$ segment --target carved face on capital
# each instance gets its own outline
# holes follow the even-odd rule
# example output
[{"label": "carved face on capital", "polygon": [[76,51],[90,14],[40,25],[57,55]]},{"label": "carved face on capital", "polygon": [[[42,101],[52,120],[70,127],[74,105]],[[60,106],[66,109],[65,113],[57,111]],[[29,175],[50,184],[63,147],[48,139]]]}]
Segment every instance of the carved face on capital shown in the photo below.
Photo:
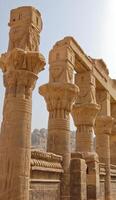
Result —
[{"label": "carved face on capital", "polygon": [[53,82],[57,82],[60,78],[63,72],[63,68],[58,66],[56,67],[54,67],[50,69],[50,76]]},{"label": "carved face on capital", "polygon": [[72,83],[73,81],[73,70],[69,67],[59,66],[54,67],[50,68],[50,81],[55,82],[65,82]]}]

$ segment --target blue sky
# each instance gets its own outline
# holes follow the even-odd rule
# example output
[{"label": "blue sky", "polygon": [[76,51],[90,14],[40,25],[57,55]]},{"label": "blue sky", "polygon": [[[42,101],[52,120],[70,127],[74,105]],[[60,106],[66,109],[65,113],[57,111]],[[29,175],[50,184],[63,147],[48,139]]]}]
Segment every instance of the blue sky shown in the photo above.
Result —
[{"label": "blue sky", "polygon": [[[103,58],[109,69],[111,78],[116,78],[116,61],[115,57],[116,35],[116,0],[22,0],[0,0],[0,54],[7,50],[8,42],[8,31],[9,33],[8,24],[10,10],[20,6],[31,5],[37,8],[41,13],[43,21],[43,30],[41,34],[41,41],[40,50],[46,58],[47,63],[48,61],[48,55],[50,50],[56,41],[61,39],[66,36],[73,36],[84,50],[87,54],[94,58]],[[44,83],[48,83],[48,63],[45,70],[39,74],[39,78],[37,82],[36,87],[33,94],[33,110],[32,125],[32,129],[37,128],[47,127],[48,114],[46,110],[46,106],[44,100],[38,93],[38,87]],[[4,89],[2,79],[2,72],[0,72],[0,122],[2,119],[2,113],[3,101]],[[74,128],[72,122],[71,124],[72,129]]]}]

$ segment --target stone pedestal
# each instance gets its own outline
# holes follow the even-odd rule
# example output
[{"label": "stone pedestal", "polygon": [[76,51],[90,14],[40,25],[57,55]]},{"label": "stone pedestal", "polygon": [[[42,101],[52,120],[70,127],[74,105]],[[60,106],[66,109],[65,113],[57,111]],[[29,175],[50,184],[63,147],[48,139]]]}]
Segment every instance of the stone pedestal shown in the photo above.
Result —
[{"label": "stone pedestal", "polygon": [[96,120],[96,151],[98,153],[99,159],[101,163],[105,163],[106,172],[105,183],[105,198],[106,200],[110,200],[112,199],[111,190],[111,184],[110,167],[110,136],[112,128],[112,124],[113,120],[112,117],[108,116],[99,116]]},{"label": "stone pedestal", "polygon": [[87,166],[84,159],[80,158],[78,158],[78,153],[72,153],[71,156],[71,162],[70,166],[71,164],[70,170],[71,178],[70,185],[71,183],[70,188],[71,195],[70,199],[73,200],[87,200],[87,189],[86,178],[86,174]]},{"label": "stone pedestal", "polygon": [[87,168],[87,196],[88,200],[92,198],[93,199],[99,199],[99,163],[97,155],[95,152],[94,132],[94,125],[97,114],[100,108],[99,105],[90,103],[92,104],[80,104],[82,105],[76,104],[74,105],[72,110],[72,114],[74,121],[75,124],[77,128],[76,141],[76,151],[81,153],[83,158],[86,160]]},{"label": "stone pedestal", "polygon": [[29,200],[29,191],[30,169],[30,163],[31,133],[31,126],[32,104],[32,92],[35,86],[36,81],[38,78],[37,76],[38,72],[42,70],[45,64],[44,57],[37,52],[26,52],[20,49],[14,49],[8,53],[2,55],[3,66],[4,78],[4,85],[6,88],[5,98],[4,100],[3,119],[1,129],[0,152],[0,181],[1,185],[0,190],[0,199],[11,200]]},{"label": "stone pedestal", "polygon": [[77,96],[78,91],[78,87],[77,86],[70,83],[63,83],[65,84],[59,83],[50,83],[40,87],[40,94],[44,97],[47,104],[47,108],[49,112],[48,131],[48,136],[47,151],[55,153],[63,156],[63,165],[64,173],[62,177],[61,190],[61,199],[65,200],[69,200],[70,198],[70,129],[69,114],[71,111],[73,103],[74,103]]}]

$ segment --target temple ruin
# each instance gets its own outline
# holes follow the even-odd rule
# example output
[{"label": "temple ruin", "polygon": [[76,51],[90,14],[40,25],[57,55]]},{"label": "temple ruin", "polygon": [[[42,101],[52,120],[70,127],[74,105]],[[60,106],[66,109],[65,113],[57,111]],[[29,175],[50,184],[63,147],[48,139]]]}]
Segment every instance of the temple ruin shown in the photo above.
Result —
[{"label": "temple ruin", "polygon": [[[116,105],[116,80],[110,78],[108,69],[105,63],[102,59],[94,59],[86,55],[79,45],[73,37],[66,37],[55,44],[49,54],[49,82],[39,87],[39,94],[42,95],[46,103],[46,108],[49,112],[48,129],[47,152],[43,152],[36,149],[31,149],[31,126],[32,104],[32,93],[38,78],[38,74],[43,70],[46,63],[44,56],[39,52],[40,37],[40,33],[42,29],[42,21],[40,12],[31,6],[15,8],[11,12],[9,25],[10,29],[8,50],[0,56],[0,67],[3,73],[3,81],[5,89],[5,94],[3,110],[3,120],[1,124],[0,137],[0,200],[116,200]],[[72,115],[76,129],[77,127],[75,144],[76,148],[75,152],[71,152],[70,147],[70,115]]]}]

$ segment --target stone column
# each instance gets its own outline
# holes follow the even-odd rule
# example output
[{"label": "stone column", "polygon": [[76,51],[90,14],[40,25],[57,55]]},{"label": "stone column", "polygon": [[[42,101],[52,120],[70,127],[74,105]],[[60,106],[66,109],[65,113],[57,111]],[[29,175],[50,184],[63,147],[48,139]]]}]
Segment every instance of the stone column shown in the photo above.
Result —
[{"label": "stone column", "polygon": [[72,115],[76,128],[77,126],[76,143],[76,151],[81,153],[82,157],[86,160],[87,166],[87,199],[99,199],[99,194],[100,190],[99,185],[99,164],[98,157],[95,151],[94,128],[95,120],[99,110],[100,110],[100,106],[96,103],[95,88],[96,87],[95,82],[95,78],[92,73],[91,71],[89,71],[85,72],[79,73],[75,75],[75,81],[78,86],[79,86],[80,90],[79,96],[76,103],[73,107],[72,111]]},{"label": "stone column", "polygon": [[97,114],[99,110],[99,105],[95,104],[84,104],[78,105],[80,104],[75,104],[73,107],[72,114],[74,121],[76,128],[77,126],[76,143],[76,151],[79,152],[91,153],[95,152],[94,135],[94,125]]},{"label": "stone column", "polygon": [[111,133],[110,145],[111,157],[111,164],[116,165],[116,152],[115,154],[116,150],[116,103],[115,102],[111,104],[111,116],[114,118],[113,125]]},{"label": "stone column", "polygon": [[[0,199],[11,200],[15,199],[25,200],[29,200],[29,189],[30,167],[30,146],[31,126],[32,104],[32,90],[34,89],[37,78],[37,74],[45,63],[41,55],[40,57],[38,53],[30,53],[17,49],[15,49],[6,56],[8,70],[4,71],[4,84],[6,88],[6,92],[5,96],[3,114],[3,120],[1,130],[0,155],[0,181],[2,184],[0,188]],[[23,69],[24,65],[20,60],[24,59],[26,64],[25,69]],[[16,64],[17,69],[14,68],[15,62]],[[18,58],[20,58],[19,63]],[[32,62],[34,58],[34,63]],[[12,64],[10,63],[12,59]]]},{"label": "stone column", "polygon": [[98,118],[96,120],[96,140],[96,152],[98,153],[100,162],[105,163],[106,169],[105,186],[105,196],[106,200],[111,200],[112,196],[111,191],[111,184],[110,167],[110,139],[112,127],[113,120],[111,116],[111,110],[110,95],[108,91],[103,88],[98,88],[96,92],[97,95],[96,96],[97,101],[101,106],[101,107]]},{"label": "stone column", "polygon": [[94,130],[93,128],[97,114],[100,108],[98,104],[96,104],[95,87],[96,87],[95,82],[95,78],[90,70],[86,72],[82,72],[75,75],[75,83],[79,86],[80,90],[79,96],[77,99],[76,103],[73,107],[72,114],[75,125],[77,127],[76,142],[76,151],[85,152],[94,152],[94,136],[93,138]]},{"label": "stone column", "polygon": [[111,159],[111,163],[112,165],[116,165],[116,120],[114,120],[114,121],[111,133],[110,140],[110,149],[111,157],[110,155]]},{"label": "stone column", "polygon": [[47,108],[49,112],[48,131],[48,136],[47,151],[55,153],[63,156],[63,165],[64,173],[62,177],[61,186],[61,199],[64,200],[69,200],[70,198],[70,126],[69,115],[71,111],[73,103],[74,103],[77,96],[78,91],[78,87],[77,86],[70,83],[63,83],[65,84],[59,83],[50,83],[40,87],[40,94],[44,97],[47,104]]},{"label": "stone column", "polygon": [[9,26],[11,27],[9,35],[9,47],[7,53],[2,54],[0,62],[2,63],[2,68],[4,75],[4,85],[6,89],[4,103],[3,114],[3,118],[1,130],[0,149],[0,200],[29,200],[29,190],[30,168],[31,130],[32,101],[32,92],[35,86],[36,81],[38,78],[37,74],[44,69],[45,61],[44,57],[38,52],[38,41],[39,33],[42,27],[41,17],[39,11],[31,7],[21,7],[11,11],[10,21]]},{"label": "stone column", "polygon": [[106,172],[105,181],[105,198],[106,200],[110,200],[112,199],[111,194],[111,184],[110,167],[110,136],[112,128],[112,124],[113,120],[112,117],[108,116],[98,116],[96,120],[96,152],[98,153],[100,162],[103,163],[105,163]]},{"label": "stone column", "polygon": [[77,125],[76,144],[76,151],[81,153],[83,158],[86,160],[87,166],[87,199],[99,199],[100,192],[99,183],[100,185],[99,178],[99,162],[98,157],[95,151],[94,129],[94,125],[97,113],[98,113],[99,107],[97,104],[86,104],[84,105],[74,105],[73,107],[72,114],[76,127]]}]

